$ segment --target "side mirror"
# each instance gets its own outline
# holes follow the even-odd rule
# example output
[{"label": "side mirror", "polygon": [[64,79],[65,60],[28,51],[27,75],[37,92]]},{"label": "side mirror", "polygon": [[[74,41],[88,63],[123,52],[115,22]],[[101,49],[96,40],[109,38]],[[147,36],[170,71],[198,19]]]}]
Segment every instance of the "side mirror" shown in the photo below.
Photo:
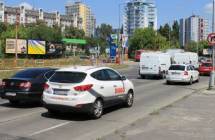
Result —
[{"label": "side mirror", "polygon": [[121,76],[121,80],[124,81],[128,79],[124,76]]}]

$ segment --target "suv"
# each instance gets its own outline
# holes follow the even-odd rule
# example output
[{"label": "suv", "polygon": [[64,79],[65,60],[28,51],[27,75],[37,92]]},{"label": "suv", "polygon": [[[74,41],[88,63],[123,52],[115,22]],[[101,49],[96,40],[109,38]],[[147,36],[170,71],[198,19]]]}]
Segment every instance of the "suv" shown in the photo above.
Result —
[{"label": "suv", "polygon": [[127,107],[131,107],[133,103],[134,95],[134,87],[131,81],[122,76],[116,71],[110,68],[106,67],[95,67],[79,66],[77,67],[68,68],[57,70],[54,74],[45,85],[43,97],[44,107],[47,108],[50,113],[57,113],[62,110],[66,111],[81,112],[87,113],[96,119],[101,117],[104,108],[112,106],[120,103],[124,103]]}]

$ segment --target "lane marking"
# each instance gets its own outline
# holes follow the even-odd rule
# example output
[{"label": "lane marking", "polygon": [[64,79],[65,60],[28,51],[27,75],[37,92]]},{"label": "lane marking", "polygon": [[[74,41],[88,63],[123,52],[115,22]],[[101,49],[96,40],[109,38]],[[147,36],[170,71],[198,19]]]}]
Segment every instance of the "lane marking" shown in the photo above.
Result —
[{"label": "lane marking", "polygon": [[29,135],[31,137],[35,135],[37,135],[51,130],[64,126],[72,122],[70,121],[71,122],[67,122],[56,125],[45,129],[43,129],[39,131],[33,133]]}]

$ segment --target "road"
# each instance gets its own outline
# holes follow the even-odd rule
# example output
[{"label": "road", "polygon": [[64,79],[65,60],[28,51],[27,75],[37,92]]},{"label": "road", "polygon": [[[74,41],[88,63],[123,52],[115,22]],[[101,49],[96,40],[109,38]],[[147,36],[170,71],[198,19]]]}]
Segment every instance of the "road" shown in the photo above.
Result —
[{"label": "road", "polygon": [[183,98],[203,88],[207,87],[208,81],[208,77],[201,77],[200,83],[197,83],[191,86],[185,85],[166,85],[165,80],[147,79],[138,79],[137,69],[137,65],[133,65],[129,70],[123,70],[122,73],[130,79],[132,80],[135,86],[135,103],[133,107],[128,109],[128,108],[115,107],[105,110],[105,114],[101,119],[97,120],[89,120],[86,116],[82,115],[74,114],[61,114],[54,116],[48,115],[47,110],[38,105],[34,105],[28,104],[16,106],[11,106],[8,102],[4,100],[0,100],[0,140],[6,140],[4,139],[15,140],[82,140],[91,140],[101,139],[102,137],[111,133],[116,133],[118,128],[119,129],[132,124],[133,122],[143,118],[150,114]]}]

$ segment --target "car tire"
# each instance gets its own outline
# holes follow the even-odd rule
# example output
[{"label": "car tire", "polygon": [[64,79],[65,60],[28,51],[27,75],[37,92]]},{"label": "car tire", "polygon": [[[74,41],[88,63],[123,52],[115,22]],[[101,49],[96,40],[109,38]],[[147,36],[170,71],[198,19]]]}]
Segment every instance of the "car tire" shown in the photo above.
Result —
[{"label": "car tire", "polygon": [[134,98],[134,94],[130,91],[129,91],[126,97],[125,103],[125,107],[129,107],[128,108],[133,106]]},{"label": "car tire", "polygon": [[200,80],[200,76],[198,76],[198,79],[196,81],[198,84]]},{"label": "car tire", "polygon": [[10,104],[15,105],[19,104],[20,102],[17,100],[9,100]]},{"label": "car tire", "polygon": [[166,82],[167,85],[171,85],[173,83],[169,81],[166,81]]},{"label": "car tire", "polygon": [[102,117],[101,116],[103,115],[103,101],[100,99],[98,99],[93,103],[92,108],[90,112],[90,116],[94,119],[98,119]]},{"label": "car tire", "polygon": [[189,83],[189,85],[192,85],[193,83],[193,77],[191,77]]},{"label": "car tire", "polygon": [[145,79],[147,77],[144,75],[140,75],[141,77],[141,79]]}]

